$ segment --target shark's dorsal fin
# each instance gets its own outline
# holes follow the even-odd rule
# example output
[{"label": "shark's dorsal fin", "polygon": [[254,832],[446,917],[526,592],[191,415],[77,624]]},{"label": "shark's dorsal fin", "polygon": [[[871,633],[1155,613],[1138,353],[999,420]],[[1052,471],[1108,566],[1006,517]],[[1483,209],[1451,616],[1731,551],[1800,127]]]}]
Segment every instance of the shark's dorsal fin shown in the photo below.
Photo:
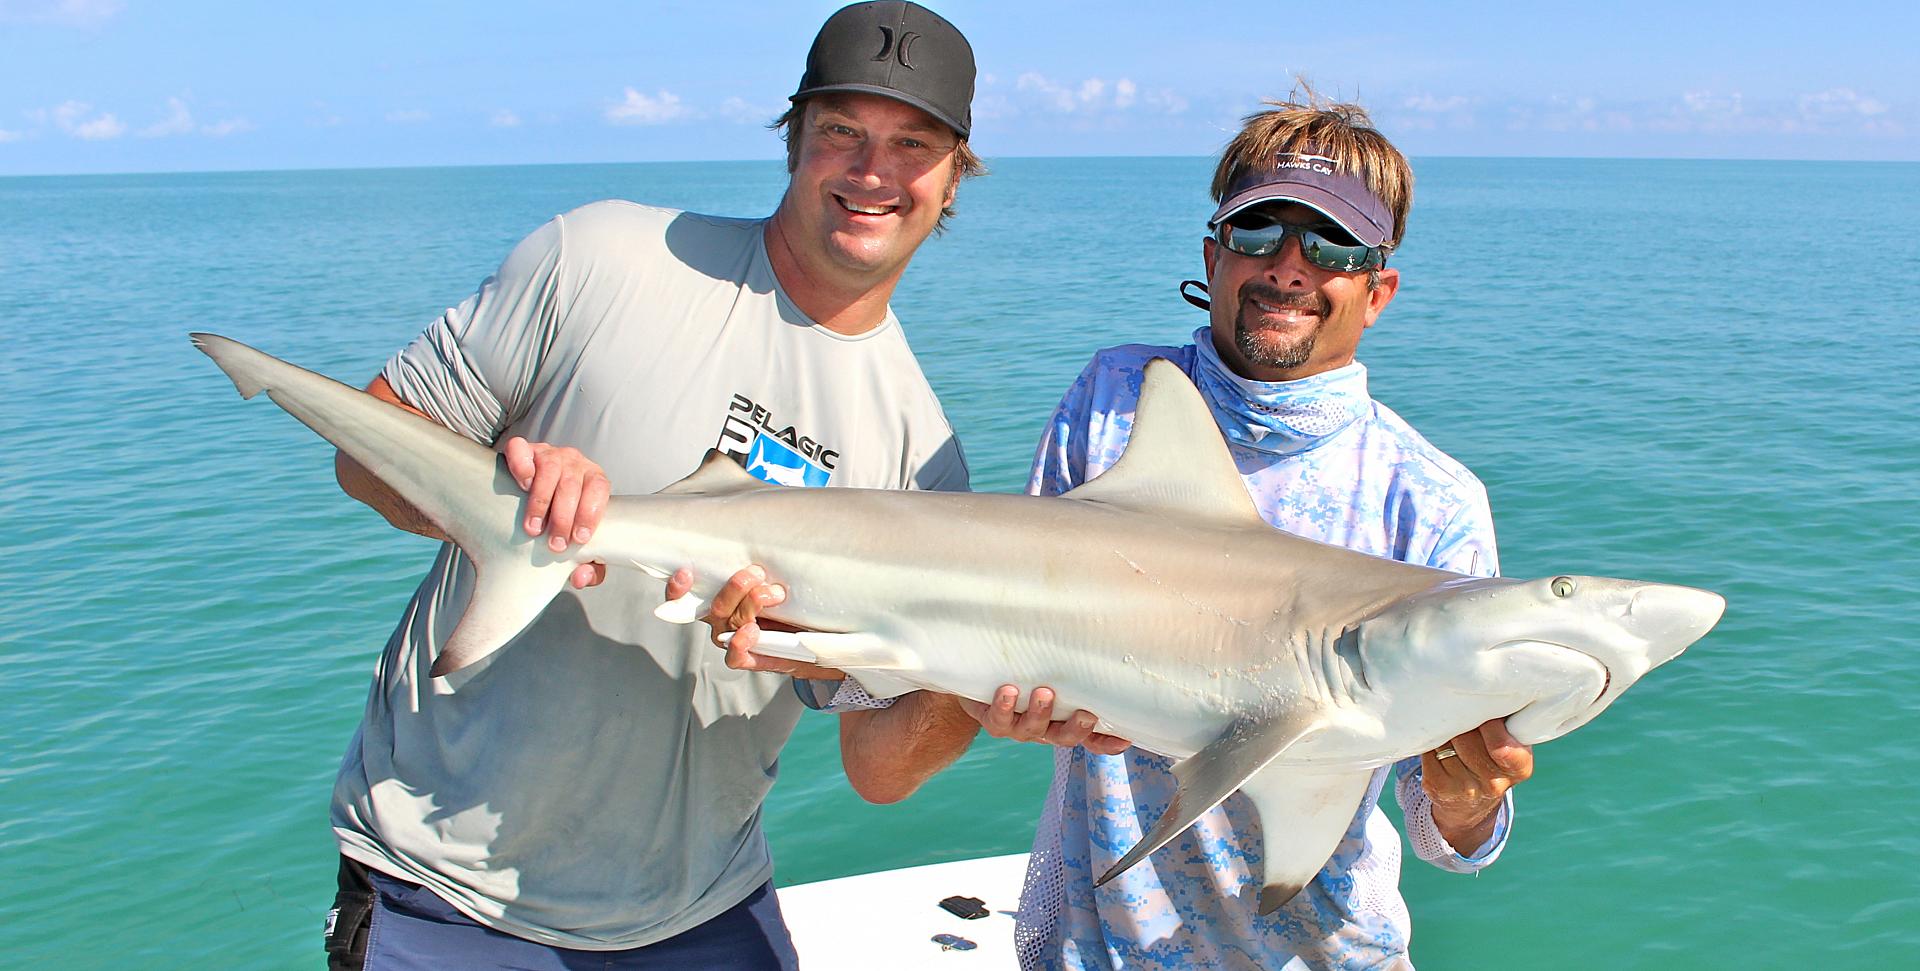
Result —
[{"label": "shark's dorsal fin", "polygon": [[709,449],[701,464],[693,473],[658,491],[660,495],[724,495],[780,487],[754,476],[717,449]]},{"label": "shark's dorsal fin", "polygon": [[1197,389],[1177,365],[1167,359],[1154,359],[1147,364],[1129,442],[1120,460],[1096,478],[1064,494],[1068,498],[1156,512],[1169,518],[1204,521],[1217,525],[1267,527],[1254,506],[1211,413]]}]

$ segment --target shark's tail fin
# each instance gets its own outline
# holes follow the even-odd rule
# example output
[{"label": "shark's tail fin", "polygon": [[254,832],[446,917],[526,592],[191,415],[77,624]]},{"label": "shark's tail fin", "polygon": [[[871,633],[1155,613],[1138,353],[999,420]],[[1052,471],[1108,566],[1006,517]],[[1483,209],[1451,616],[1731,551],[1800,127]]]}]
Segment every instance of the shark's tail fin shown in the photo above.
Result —
[{"label": "shark's tail fin", "polygon": [[517,527],[525,497],[494,452],[439,425],[341,383],[287,363],[241,343],[213,334],[193,333],[192,343],[217,363],[246,399],[265,391],[274,402],[386,483],[449,536],[474,564],[478,576],[467,609],[433,665],[433,676],[445,675],[493,652],[524,629],[564,587],[581,554],[577,546],[563,560]]}]

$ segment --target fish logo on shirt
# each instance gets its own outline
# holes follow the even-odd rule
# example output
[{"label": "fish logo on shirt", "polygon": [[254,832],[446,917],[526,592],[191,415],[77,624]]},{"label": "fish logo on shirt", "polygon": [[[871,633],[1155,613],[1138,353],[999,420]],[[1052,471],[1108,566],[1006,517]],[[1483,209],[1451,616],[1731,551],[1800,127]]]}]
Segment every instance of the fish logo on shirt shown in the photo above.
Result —
[{"label": "fish logo on shirt", "polygon": [[770,409],[737,392],[732,397],[716,449],[732,458],[751,474],[767,482],[785,486],[821,487],[827,484],[833,473],[840,453],[809,436],[799,434],[793,425],[778,426]]}]

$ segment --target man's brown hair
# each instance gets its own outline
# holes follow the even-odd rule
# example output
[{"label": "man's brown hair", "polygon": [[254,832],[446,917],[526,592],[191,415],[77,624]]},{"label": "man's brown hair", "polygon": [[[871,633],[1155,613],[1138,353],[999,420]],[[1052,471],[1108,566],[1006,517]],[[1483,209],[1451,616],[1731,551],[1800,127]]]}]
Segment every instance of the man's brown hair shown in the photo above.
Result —
[{"label": "man's brown hair", "polygon": [[1357,104],[1336,102],[1323,98],[1302,80],[1289,100],[1267,100],[1268,108],[1246,116],[1241,130],[1226,147],[1217,165],[1211,189],[1216,203],[1224,200],[1228,186],[1245,169],[1269,165],[1280,153],[1309,151],[1337,159],[1339,170],[1358,175],[1391,211],[1394,226],[1388,242],[1397,250],[1404,235],[1413,192],[1414,177],[1406,157],[1375,128],[1366,110]]},{"label": "man's brown hair", "polygon": [[[799,146],[795,133],[804,118],[806,105],[813,98],[807,98],[794,103],[768,126],[779,133],[786,146],[786,165],[790,174],[797,169]],[[967,139],[959,138],[955,149],[953,172],[949,186],[949,194],[956,195],[959,182],[963,179],[985,174],[987,170],[982,159],[970,148]],[[947,221],[956,214],[954,206],[944,206],[934,231],[938,233],[946,228]],[[819,96],[830,98],[831,94]]]}]

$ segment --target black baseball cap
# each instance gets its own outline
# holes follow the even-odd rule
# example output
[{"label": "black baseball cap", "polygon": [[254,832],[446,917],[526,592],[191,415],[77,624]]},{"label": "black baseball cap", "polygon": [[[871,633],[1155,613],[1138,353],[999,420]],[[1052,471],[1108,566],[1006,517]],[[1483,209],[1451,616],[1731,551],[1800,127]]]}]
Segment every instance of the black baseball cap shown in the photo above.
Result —
[{"label": "black baseball cap", "polygon": [[1391,240],[1394,222],[1389,208],[1358,175],[1340,169],[1340,161],[1329,152],[1308,148],[1295,152],[1281,152],[1266,164],[1244,168],[1231,180],[1222,203],[1208,222],[1212,227],[1249,208],[1267,202],[1299,202],[1325,214],[1364,245],[1375,248]]},{"label": "black baseball cap", "polygon": [[860,92],[891,98],[924,110],[953,129],[963,139],[970,135],[970,103],[974,92],[975,65],[971,46],[957,28],[927,8],[902,0],[878,0],[846,6],[829,17],[814,40],[808,56],[806,71],[791,102],[830,92]]}]

